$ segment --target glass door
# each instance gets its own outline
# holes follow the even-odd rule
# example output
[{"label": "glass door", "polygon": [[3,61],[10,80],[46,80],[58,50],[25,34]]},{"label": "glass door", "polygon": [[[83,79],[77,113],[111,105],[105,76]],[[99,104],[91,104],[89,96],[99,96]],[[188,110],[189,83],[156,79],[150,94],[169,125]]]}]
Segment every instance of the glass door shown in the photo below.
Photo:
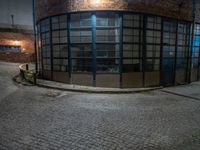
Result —
[{"label": "glass door", "polygon": [[175,81],[175,63],[176,39],[176,22],[173,22],[165,20],[163,22],[163,36],[162,55],[162,60],[161,73],[161,77],[162,85],[165,86],[169,86],[174,85]]}]

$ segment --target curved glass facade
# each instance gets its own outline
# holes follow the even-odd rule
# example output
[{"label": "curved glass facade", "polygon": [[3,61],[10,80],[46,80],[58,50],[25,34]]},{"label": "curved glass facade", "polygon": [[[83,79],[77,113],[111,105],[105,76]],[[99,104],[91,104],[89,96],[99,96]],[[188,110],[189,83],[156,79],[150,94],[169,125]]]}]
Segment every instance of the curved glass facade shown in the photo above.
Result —
[{"label": "curved glass facade", "polygon": [[[182,21],[158,16],[137,13],[108,11],[100,11],[96,12],[87,12],[71,13],[48,17],[38,22],[38,34],[39,40],[38,57],[39,71],[43,78],[68,83],[93,86],[130,88],[133,87],[167,86],[182,84],[198,80],[200,76],[199,61],[200,35],[200,24],[195,24],[194,29],[191,22]],[[193,28],[195,34],[192,36]]]}]

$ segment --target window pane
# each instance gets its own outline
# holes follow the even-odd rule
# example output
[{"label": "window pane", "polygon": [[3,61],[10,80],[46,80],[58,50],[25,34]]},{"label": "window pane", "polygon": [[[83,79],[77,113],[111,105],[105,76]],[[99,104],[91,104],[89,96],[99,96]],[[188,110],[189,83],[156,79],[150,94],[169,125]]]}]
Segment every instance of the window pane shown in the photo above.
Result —
[{"label": "window pane", "polygon": [[159,67],[160,63],[160,60],[159,62],[161,47],[161,18],[159,17],[147,17],[147,22],[146,39],[146,43],[147,41],[146,48],[146,56],[147,58],[145,64],[145,71],[157,71],[161,68]]},{"label": "window pane", "polygon": [[63,15],[59,16],[56,16],[51,18],[52,26],[52,39],[53,57],[53,71],[66,72],[68,71],[68,57],[67,34],[67,15]]},{"label": "window pane", "polygon": [[198,61],[199,57],[200,53],[199,55],[200,49],[200,24],[195,24],[195,33],[193,41],[192,56],[192,68],[198,68]]},{"label": "window pane", "polygon": [[119,26],[119,18],[118,14],[112,13],[98,13],[96,14],[97,22],[96,20],[97,27],[102,27],[104,26],[107,27],[109,26],[114,27],[112,26],[117,27]]},{"label": "window pane", "polygon": [[[92,72],[92,45],[90,44],[91,42],[91,30],[80,29],[80,30],[71,31],[71,35],[70,33],[72,45],[71,44],[71,49],[72,67],[72,71],[75,72]],[[84,43],[89,43],[87,44],[82,44]]]},{"label": "window pane", "polygon": [[112,73],[118,73],[119,71],[119,41],[120,36],[119,23],[119,15],[115,13],[109,12],[111,13],[96,13],[97,20],[96,35],[96,39],[97,45],[96,43],[97,57],[97,72],[99,73],[103,72]]},{"label": "window pane", "polygon": [[142,15],[130,14],[124,14],[123,19],[123,72],[138,72],[142,71],[142,58],[141,60],[142,54],[142,27],[143,17]]}]

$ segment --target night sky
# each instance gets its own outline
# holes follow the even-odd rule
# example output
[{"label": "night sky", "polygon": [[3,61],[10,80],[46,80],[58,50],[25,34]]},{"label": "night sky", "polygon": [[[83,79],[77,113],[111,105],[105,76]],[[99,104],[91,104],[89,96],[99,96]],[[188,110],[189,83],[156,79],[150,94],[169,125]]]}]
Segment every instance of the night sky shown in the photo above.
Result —
[{"label": "night sky", "polygon": [[0,25],[8,25],[12,23],[11,15],[14,15],[14,22],[17,26],[18,25],[32,26],[32,0],[0,0]]}]

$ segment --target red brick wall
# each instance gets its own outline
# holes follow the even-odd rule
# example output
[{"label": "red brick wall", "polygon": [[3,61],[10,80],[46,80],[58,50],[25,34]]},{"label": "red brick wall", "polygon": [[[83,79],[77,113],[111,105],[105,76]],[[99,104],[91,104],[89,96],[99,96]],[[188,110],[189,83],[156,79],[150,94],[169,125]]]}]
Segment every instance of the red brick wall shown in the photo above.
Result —
[{"label": "red brick wall", "polygon": [[[200,23],[200,0],[197,0],[196,9],[196,21]],[[188,8],[186,5],[185,9],[189,9],[191,8]]]},{"label": "red brick wall", "polygon": [[28,53],[30,54],[26,53],[4,53],[0,52],[0,60],[1,60],[9,62],[15,62],[22,63],[33,62],[34,60],[34,56],[33,52],[32,54]]},{"label": "red brick wall", "polygon": [[0,32],[0,45],[10,45],[21,46],[22,50],[25,50],[22,52],[29,53],[34,53],[34,41],[33,34],[31,33],[21,33],[5,32]]},{"label": "red brick wall", "polygon": [[33,33],[29,32],[0,32],[0,45],[8,45],[21,46],[22,52],[23,53],[6,53],[0,52],[0,60],[11,62],[27,62],[34,61],[34,40]]},{"label": "red brick wall", "polygon": [[[142,12],[155,14],[164,16],[171,17],[184,20],[192,20],[192,0],[128,0],[77,0],[37,0],[37,18],[39,19],[50,15],[62,13],[70,11],[75,11],[96,10],[125,10],[138,12]],[[197,0],[197,16],[196,20],[200,23],[200,0]],[[101,1],[99,4],[95,5],[94,3],[100,1]]]}]

